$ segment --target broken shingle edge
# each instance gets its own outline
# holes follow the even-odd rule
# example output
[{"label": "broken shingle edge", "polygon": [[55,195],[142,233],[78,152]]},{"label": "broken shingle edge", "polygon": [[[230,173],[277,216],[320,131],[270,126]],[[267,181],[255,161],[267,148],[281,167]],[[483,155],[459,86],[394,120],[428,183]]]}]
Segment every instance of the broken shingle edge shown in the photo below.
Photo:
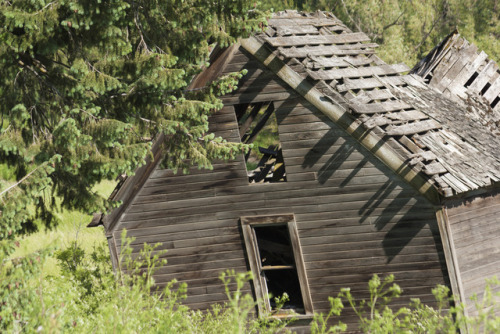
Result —
[{"label": "broken shingle edge", "polygon": [[334,100],[318,91],[314,86],[284,63],[281,59],[254,36],[240,41],[241,46],[248,52],[261,62],[281,79],[340,127],[360,143],[394,172],[402,178],[433,204],[438,206],[441,202],[441,196],[438,190],[430,180],[414,169],[381,138],[372,132],[363,125],[360,120],[355,119],[345,108],[335,102]]},{"label": "broken shingle edge", "polygon": [[460,36],[457,29],[456,29],[448,35],[411,69],[410,74],[415,74],[423,78],[425,78],[439,63],[452,46]]}]

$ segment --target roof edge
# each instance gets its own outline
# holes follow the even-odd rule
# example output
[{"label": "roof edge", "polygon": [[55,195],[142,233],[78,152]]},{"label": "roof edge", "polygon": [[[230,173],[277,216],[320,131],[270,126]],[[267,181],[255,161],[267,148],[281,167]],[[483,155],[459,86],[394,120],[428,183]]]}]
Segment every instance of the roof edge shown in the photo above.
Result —
[{"label": "roof edge", "polygon": [[145,164],[135,170],[134,174],[126,178],[123,183],[116,192],[110,199],[114,201],[124,201],[121,205],[115,208],[111,211],[101,216],[101,221],[105,228],[106,236],[109,236],[114,230],[118,222],[134,199],[148,178],[160,161],[162,157],[162,152],[161,147],[165,139],[164,133],[155,138],[151,152],[146,158]]},{"label": "roof edge", "polygon": [[452,196],[446,197],[443,200],[443,204],[456,202],[460,202],[483,196],[487,196],[495,193],[500,192],[500,182],[493,182],[491,185],[467,191],[462,193],[456,194]]},{"label": "roof edge", "polygon": [[438,190],[427,177],[416,171],[391,147],[378,136],[369,130],[358,120],[357,120],[343,107],[330,98],[318,91],[312,84],[302,77],[288,66],[275,54],[256,38],[253,36],[247,39],[240,40],[240,44],[245,50],[251,54],[308,101],[360,143],[394,172],[401,177],[409,184],[430,201],[433,205],[439,205],[441,202],[441,196]]},{"label": "roof edge", "polygon": [[415,74],[425,78],[437,65],[449,50],[451,45],[456,42],[460,35],[457,28],[456,28],[449,34],[437,45],[423,58],[411,69],[410,74]]}]

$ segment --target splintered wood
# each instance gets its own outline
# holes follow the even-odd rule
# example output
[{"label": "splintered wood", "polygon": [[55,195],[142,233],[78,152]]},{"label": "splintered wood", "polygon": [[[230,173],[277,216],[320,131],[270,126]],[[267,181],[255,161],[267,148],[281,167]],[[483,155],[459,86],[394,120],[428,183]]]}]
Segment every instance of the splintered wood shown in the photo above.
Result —
[{"label": "splintered wood", "polygon": [[494,121],[500,121],[500,71],[498,66],[495,61],[491,60],[485,52],[477,49],[475,45],[471,44],[455,32],[446,38],[443,42],[430,52],[428,56],[421,61],[412,71],[426,79],[430,86],[441,92],[453,97],[458,97],[466,100],[471,98],[475,98],[481,101],[483,105],[481,118],[491,116],[486,114],[495,114]]},{"label": "splintered wood", "polygon": [[[445,196],[450,196],[489,185],[500,178],[500,72],[497,65],[486,54],[453,33],[437,47],[408,74],[409,68],[404,64],[388,65],[374,54],[377,46],[363,33],[353,32],[331,15],[314,17],[296,13],[283,13],[270,20],[267,35],[260,35],[268,46],[277,51],[280,58],[303,77],[314,82],[320,91],[333,101],[349,108],[352,115],[360,120],[365,127],[382,137],[417,170],[426,175]],[[264,172],[272,169],[265,164],[274,159],[273,154],[264,157],[258,168]],[[442,92],[437,93],[425,83]],[[451,134],[459,139],[451,140]],[[259,175],[256,180],[262,179]]]}]

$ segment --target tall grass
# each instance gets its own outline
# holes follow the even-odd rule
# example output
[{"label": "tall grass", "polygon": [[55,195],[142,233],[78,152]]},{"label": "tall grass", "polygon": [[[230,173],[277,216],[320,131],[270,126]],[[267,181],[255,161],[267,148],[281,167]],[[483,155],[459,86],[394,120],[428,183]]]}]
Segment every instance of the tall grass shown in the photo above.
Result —
[{"label": "tall grass", "polygon": [[[44,249],[50,249],[54,250],[66,248],[74,242],[77,242],[79,246],[87,252],[91,252],[95,246],[105,242],[104,230],[102,226],[91,228],[86,227],[92,219],[92,215],[70,210],[61,210],[58,214],[61,224],[52,229],[45,228],[42,224],[38,224],[39,228],[37,232],[24,236],[19,239],[19,246],[11,257],[24,257]],[[46,258],[44,265],[44,274],[49,276],[52,275],[58,275],[60,271],[57,261],[54,257],[50,256]],[[103,181],[93,189],[103,196],[108,197],[114,189],[116,183],[111,181]]]},{"label": "tall grass", "polygon": [[[22,333],[140,333],[287,333],[287,321],[263,317],[256,317],[256,303],[252,296],[241,292],[244,283],[251,279],[251,274],[231,271],[220,274],[226,287],[227,303],[223,305],[214,305],[212,309],[205,312],[192,310],[182,304],[188,287],[173,281],[160,291],[155,288],[153,276],[155,269],[160,263],[161,252],[154,252],[155,246],[145,245],[139,257],[131,257],[130,239],[123,236],[120,260],[126,271],[114,273],[111,266],[103,228],[85,228],[92,216],[72,211],[61,211],[60,218],[63,223],[54,230],[41,230],[20,240],[19,247],[8,266],[3,258],[0,273],[0,283],[10,280],[0,292],[8,302],[5,307],[0,306],[0,331]],[[351,308],[359,318],[359,330],[368,333],[454,333],[467,328],[474,333],[500,333],[500,282],[495,279],[490,281],[483,296],[475,299],[478,315],[473,317],[466,317],[463,305],[454,306],[448,288],[440,285],[433,290],[438,306],[436,310],[415,299],[407,306],[397,309],[388,308],[389,303],[400,296],[402,290],[395,284],[393,275],[382,279],[375,275],[368,285],[371,295],[369,300],[360,300],[353,296],[348,288],[342,290],[335,298],[330,297],[331,310],[326,314],[316,314],[311,324],[311,332],[316,333],[338,333],[346,331],[347,327],[338,320],[345,306]],[[97,190],[106,196],[115,186],[108,182],[99,185]]]}]

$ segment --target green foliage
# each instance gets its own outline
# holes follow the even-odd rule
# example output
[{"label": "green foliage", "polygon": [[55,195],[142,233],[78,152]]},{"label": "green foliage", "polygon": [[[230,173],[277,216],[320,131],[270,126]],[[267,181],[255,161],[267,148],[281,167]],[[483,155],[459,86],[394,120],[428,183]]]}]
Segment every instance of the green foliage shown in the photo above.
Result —
[{"label": "green foliage", "polygon": [[[395,332],[406,325],[400,322],[400,316],[407,313],[408,309],[402,308],[396,312],[387,306],[393,299],[399,297],[402,291],[397,284],[392,284],[394,281],[394,275],[389,275],[382,282],[378,275],[374,275],[368,285],[370,293],[370,301],[363,300],[357,302],[351,293],[349,288],[342,289],[339,295],[340,298],[345,298],[360,320],[360,328],[365,332],[372,332],[375,330],[381,333]],[[368,318],[365,314],[369,314]]]},{"label": "green foliage", "polygon": [[486,280],[487,284],[483,293],[480,297],[475,293],[471,299],[474,304],[476,310],[479,310],[478,315],[471,317],[467,317],[464,322],[471,333],[479,333],[482,331],[489,333],[498,333],[500,330],[500,317],[498,316],[500,313],[500,281],[496,276]]},{"label": "green foliage", "polygon": [[[130,175],[144,160],[151,147],[151,142],[161,133],[165,134],[164,149],[167,153],[163,164],[170,168],[186,168],[192,164],[210,168],[212,159],[230,159],[245,148],[240,144],[229,143],[208,133],[207,116],[222,107],[219,96],[234,89],[242,73],[229,75],[201,89],[187,89],[191,79],[204,68],[210,51],[215,44],[226,46],[260,28],[265,16],[248,0],[226,0],[211,2],[196,0],[131,1],[127,0],[95,1],[83,0],[73,1],[18,0],[0,2],[0,111],[2,122],[0,128],[0,163],[7,164],[16,176],[13,183],[10,175],[2,173],[0,196],[0,240],[11,239],[39,218],[51,225],[56,223],[55,197],[62,198],[62,207],[90,213],[109,209],[113,205],[91,189],[102,180],[111,180],[124,173]],[[33,205],[37,210],[26,210]]]},{"label": "green foliage", "polygon": [[[42,252],[37,252],[25,257],[12,259],[7,257],[5,252],[0,252],[0,331],[11,331],[20,332],[32,318],[40,319],[42,305],[38,302],[43,282],[34,278],[40,276],[41,268],[39,264],[43,262],[48,254],[47,250]],[[30,332],[36,328],[28,325]]]},{"label": "green foliage", "polygon": [[[153,275],[157,267],[165,265],[164,251],[156,251],[156,246],[145,245],[139,253],[133,252],[130,246],[133,240],[123,234],[121,239],[120,270],[113,273],[105,245],[99,244],[93,248],[85,247],[78,239],[57,252],[39,251],[21,258],[2,258],[0,264],[0,296],[3,306],[0,312],[0,329],[6,332],[45,332],[106,333],[111,332],[138,333],[266,333],[287,332],[285,326],[294,321],[270,317],[256,318],[256,302],[252,296],[242,292],[251,277],[251,273],[223,272],[220,277],[225,287],[227,303],[213,305],[212,309],[205,312],[191,310],[181,304],[189,287],[174,280],[161,288],[154,285]],[[360,300],[352,295],[349,289],[342,289],[338,296],[329,298],[331,310],[326,314],[315,314],[311,327],[312,333],[339,333],[347,331],[347,326],[336,319],[346,307],[351,307],[359,317],[359,329],[368,333],[457,333],[459,328],[468,327],[472,333],[489,333],[498,332],[500,318],[497,314],[500,310],[500,280],[494,279],[490,280],[484,294],[475,298],[478,315],[465,316],[462,305],[453,308],[448,287],[438,286],[432,290],[436,300],[436,308],[425,305],[415,298],[408,306],[398,308],[390,307],[401,294],[401,289],[395,284],[393,275],[382,279],[375,275],[369,283],[370,299]],[[58,259],[59,271],[57,275],[45,275],[46,262],[52,255]],[[281,296],[278,301],[285,301],[287,296]]]},{"label": "green foliage", "polygon": [[381,45],[377,54],[388,63],[404,62],[411,66],[415,64],[436,45],[456,28],[464,37],[484,51],[493,59],[500,59],[500,3],[496,0],[430,0],[422,1],[388,0],[384,1],[368,0],[290,0],[283,1],[269,0],[262,3],[264,9],[284,10],[293,8],[306,11],[324,10],[332,12],[354,31],[363,31],[375,42]]},{"label": "green foliage", "polygon": [[500,293],[498,289],[500,282],[496,277],[488,280],[484,293],[480,298],[474,296],[471,301],[475,303],[477,315],[466,315],[462,304],[455,306],[448,287],[440,285],[431,290],[436,300],[437,309],[424,304],[418,299],[413,299],[409,305],[399,308],[390,307],[391,303],[401,296],[402,290],[394,281],[394,276],[390,275],[381,280],[378,275],[374,275],[368,284],[370,295],[370,300],[358,300],[351,293],[349,288],[343,288],[336,298],[330,297],[330,311],[327,315],[321,314],[316,314],[311,327],[312,333],[338,333],[346,330],[345,324],[339,323],[330,327],[328,321],[334,315],[338,316],[344,308],[343,301],[347,303],[357,316],[359,320],[359,328],[362,332],[375,334],[380,333],[459,333],[460,329],[467,329],[472,333],[497,333],[500,327]]},{"label": "green foliage", "polygon": [[[4,329],[29,332],[42,328],[67,331],[75,326],[94,332],[120,331],[135,321],[131,331],[137,331],[150,321],[134,317],[126,312],[143,313],[141,308],[152,307],[152,317],[160,317],[161,308],[178,306],[177,297],[164,301],[159,297],[174,293],[168,289],[149,298],[152,282],[149,274],[132,275],[140,268],[135,267],[116,284],[102,252],[97,250],[88,257],[81,246],[75,243],[55,255],[61,262],[60,277],[44,278],[43,269],[35,260],[46,257],[46,250],[14,260],[9,256],[16,250],[16,237],[39,227],[41,222],[50,227],[59,223],[59,210],[77,210],[87,213],[107,210],[116,205],[94,190],[94,186],[104,180],[112,180],[124,173],[130,175],[144,162],[154,139],[164,133],[165,167],[184,169],[191,165],[210,168],[212,159],[229,159],[246,149],[242,144],[228,143],[208,132],[208,116],[221,107],[219,96],[233,90],[242,73],[231,74],[205,87],[188,90],[188,84],[207,64],[208,54],[215,44],[226,46],[260,28],[264,17],[249,0],[225,0],[214,2],[191,0],[132,1],[126,0],[97,1],[81,0],[16,0],[0,2],[0,164],[0,256],[1,262],[0,326]],[[145,255],[150,264],[138,259],[132,263],[154,270],[155,256]],[[82,313],[95,318],[80,323],[74,316]],[[126,298],[136,308],[122,309]],[[167,328],[177,328],[162,320],[154,320]],[[108,321],[99,321],[99,315]]]},{"label": "green foliage", "polygon": [[[159,265],[166,264],[161,259],[164,252],[155,250],[157,245],[153,246],[145,244],[139,254],[134,253],[130,245],[133,240],[123,234],[120,258],[121,271],[113,273],[107,252],[104,245],[98,245],[90,253],[86,252],[78,242],[73,242],[65,249],[55,252],[60,268],[60,275],[47,277],[43,275],[44,259],[49,253],[37,253],[21,259],[2,261],[0,276],[1,297],[6,303],[0,314],[0,329],[7,332],[19,332],[132,333],[142,332],[161,333],[264,333],[287,332],[284,328],[287,322],[277,319],[260,319],[254,316],[256,304],[251,295],[242,293],[243,288],[251,277],[251,273],[237,273],[230,271],[221,274],[220,278],[225,286],[228,302],[223,305],[215,305],[207,312],[193,311],[180,303],[186,295],[186,285],[172,281],[161,289],[154,285],[153,274]],[[40,264],[34,267],[33,260]]]},{"label": "green foliage", "polygon": [[225,333],[229,334],[238,333],[265,333],[288,332],[285,327],[289,321],[264,317],[265,318],[259,318],[255,316],[256,303],[250,294],[243,294],[241,290],[248,281],[252,279],[252,273],[237,273],[233,270],[229,270],[220,274],[220,278],[225,286],[228,302],[222,305],[218,304],[214,305],[210,311],[202,317],[199,326],[199,333]]},{"label": "green foliage", "polygon": [[332,316],[339,316],[344,307],[341,297],[329,297],[330,309],[329,313],[326,316],[322,313],[318,313],[314,315],[314,318],[311,324],[311,333],[316,334],[339,333],[347,330],[347,325],[340,322],[335,325],[331,326],[328,324],[329,320],[333,320]]}]

